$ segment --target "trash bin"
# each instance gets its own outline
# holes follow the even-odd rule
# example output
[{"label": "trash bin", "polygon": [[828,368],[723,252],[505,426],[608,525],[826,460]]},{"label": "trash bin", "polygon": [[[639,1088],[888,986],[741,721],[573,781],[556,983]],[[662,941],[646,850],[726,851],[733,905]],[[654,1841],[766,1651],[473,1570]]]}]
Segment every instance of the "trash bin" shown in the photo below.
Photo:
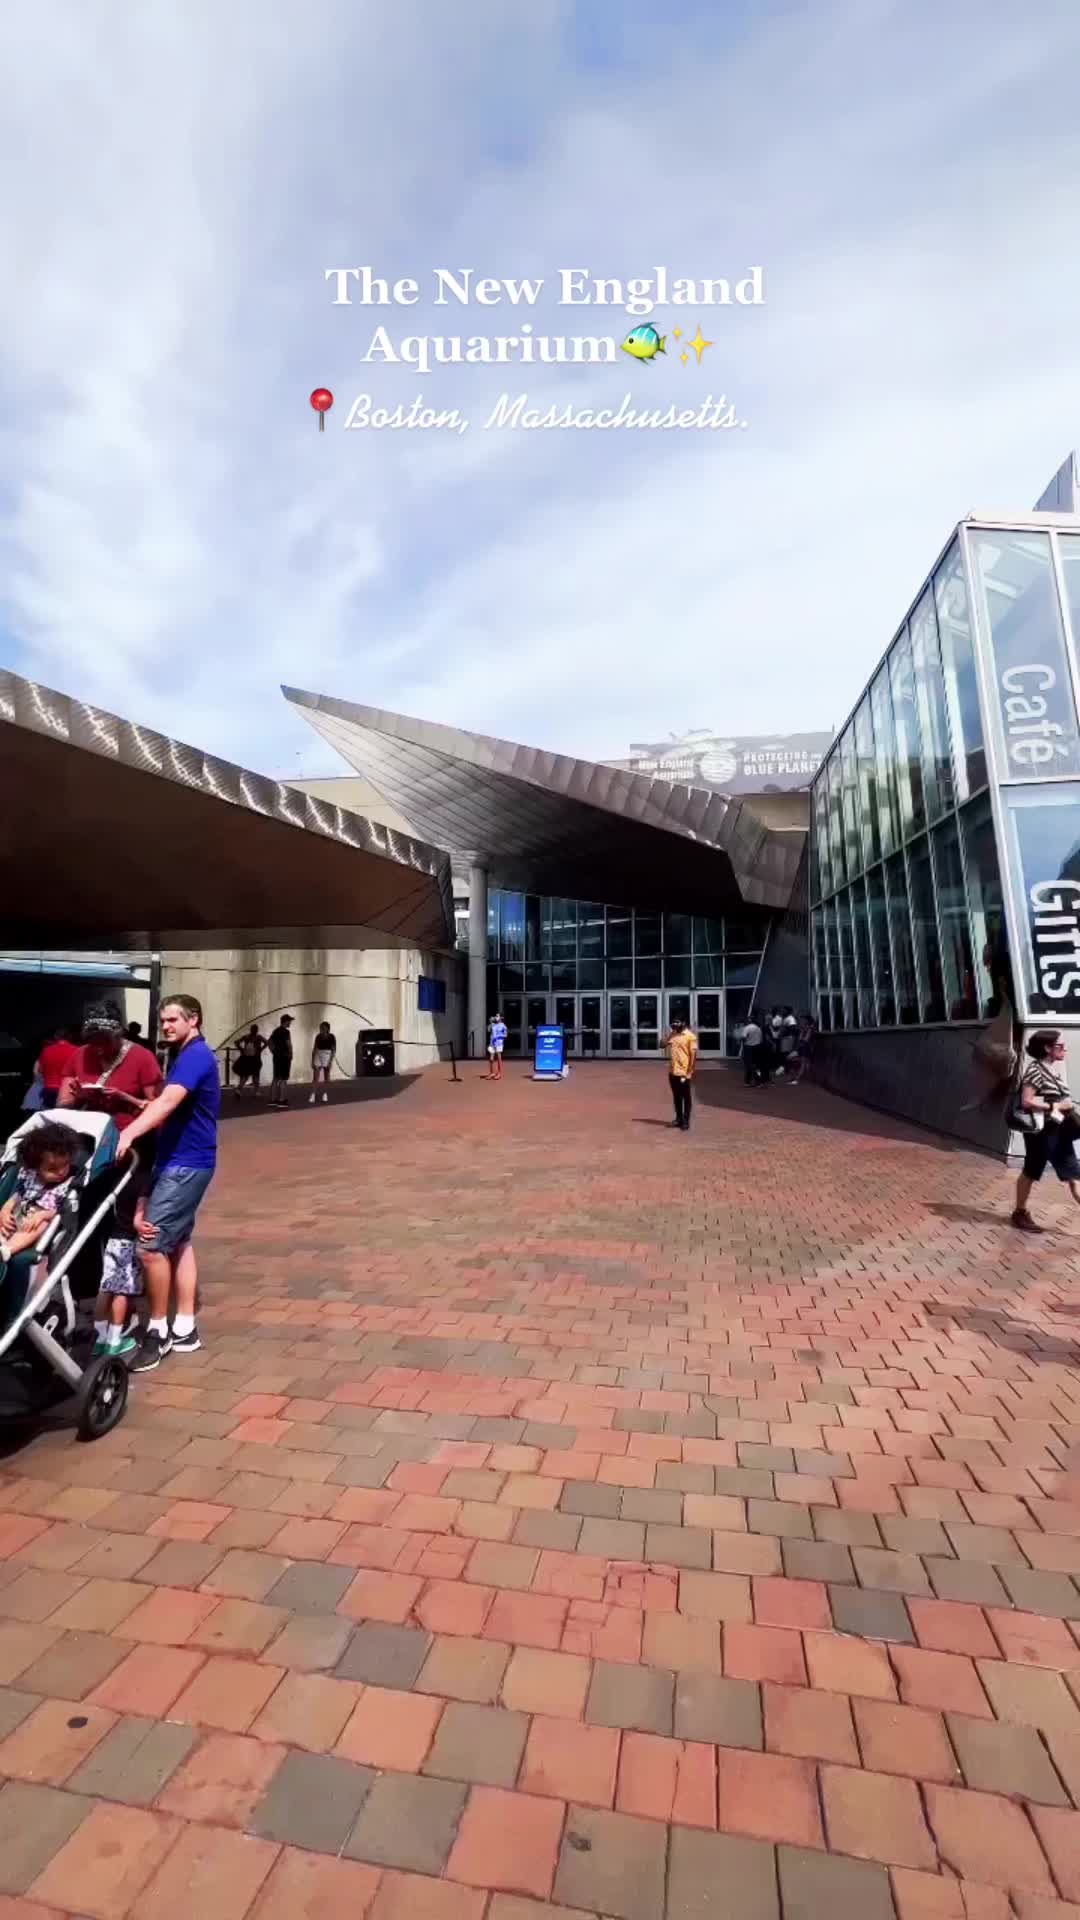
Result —
[{"label": "trash bin", "polygon": [[357,1039],[357,1076],[393,1076],[396,1070],[394,1038],[393,1029],[364,1029]]}]

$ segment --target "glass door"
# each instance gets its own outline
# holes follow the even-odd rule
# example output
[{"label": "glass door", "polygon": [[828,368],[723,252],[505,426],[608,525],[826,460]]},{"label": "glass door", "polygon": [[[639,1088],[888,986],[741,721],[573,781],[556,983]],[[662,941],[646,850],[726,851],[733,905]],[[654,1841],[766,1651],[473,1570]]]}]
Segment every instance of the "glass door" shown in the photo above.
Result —
[{"label": "glass door", "polygon": [[598,994],[580,996],[580,1009],[581,1051],[585,1057],[595,1057],[603,1051],[602,997]]},{"label": "glass door", "polygon": [[506,1053],[512,1055],[522,1055],[524,1029],[523,1020],[523,1002],[521,996],[507,996],[502,1000],[501,1011],[508,1031],[505,1046]]},{"label": "glass door", "polygon": [[638,1054],[657,1054],[661,1043],[660,1022],[660,995],[656,993],[637,993],[633,996],[634,1004],[634,1042],[633,1051]]},{"label": "glass door", "polygon": [[579,1051],[579,1041],[576,997],[571,996],[554,996],[554,1022],[563,1028],[565,1053],[567,1059]]},{"label": "glass door", "polygon": [[701,1054],[713,1054],[722,1055],[725,1051],[725,1035],[722,993],[718,992],[698,992],[695,996],[696,1005],[694,1019],[694,1025]]},{"label": "glass door", "polygon": [[662,1037],[665,1037],[675,1019],[680,1019],[689,1027],[693,1027],[690,993],[681,991],[666,993],[666,1023]]},{"label": "glass door", "polygon": [[609,1051],[614,1056],[631,1054],[634,1046],[633,1029],[633,1000],[630,994],[610,993],[608,997]]},{"label": "glass door", "polygon": [[534,1057],[537,1032],[538,1027],[547,1024],[547,996],[528,996],[526,1003],[526,1050],[528,1058]]}]

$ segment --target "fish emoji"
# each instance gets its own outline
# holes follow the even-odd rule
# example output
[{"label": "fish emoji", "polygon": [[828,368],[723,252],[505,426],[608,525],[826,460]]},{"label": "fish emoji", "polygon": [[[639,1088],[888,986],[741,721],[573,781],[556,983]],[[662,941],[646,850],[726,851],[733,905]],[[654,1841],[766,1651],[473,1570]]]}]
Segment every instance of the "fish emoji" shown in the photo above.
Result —
[{"label": "fish emoji", "polygon": [[651,323],[643,323],[632,329],[621,344],[621,350],[641,361],[651,361],[657,353],[666,353],[665,342],[667,336],[661,336]]}]

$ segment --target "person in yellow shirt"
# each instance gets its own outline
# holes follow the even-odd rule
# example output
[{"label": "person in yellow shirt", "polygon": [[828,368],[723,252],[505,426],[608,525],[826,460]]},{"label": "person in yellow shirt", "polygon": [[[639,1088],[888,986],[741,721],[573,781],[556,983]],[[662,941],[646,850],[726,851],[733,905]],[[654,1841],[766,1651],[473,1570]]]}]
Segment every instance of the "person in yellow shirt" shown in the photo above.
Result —
[{"label": "person in yellow shirt", "polygon": [[675,1115],[673,1125],[681,1130],[689,1130],[692,1105],[691,1085],[696,1067],[698,1045],[696,1036],[687,1026],[685,1020],[674,1018],[665,1044],[669,1065],[669,1082],[672,1093]]}]

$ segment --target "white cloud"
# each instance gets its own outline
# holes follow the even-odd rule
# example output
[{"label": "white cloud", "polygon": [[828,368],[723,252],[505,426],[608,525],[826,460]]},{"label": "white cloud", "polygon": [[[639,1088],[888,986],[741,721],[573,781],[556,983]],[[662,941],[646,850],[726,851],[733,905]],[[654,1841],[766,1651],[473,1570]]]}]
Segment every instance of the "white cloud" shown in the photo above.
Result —
[{"label": "white cloud", "polygon": [[[21,77],[0,131],[5,179],[20,181],[0,210],[0,246],[18,271],[1,320],[7,372],[0,390],[0,617],[14,662],[50,682],[247,762],[284,772],[333,764],[276,695],[281,679],[557,747],[600,754],[689,723],[757,732],[840,720],[953,521],[977,505],[1027,507],[1080,428],[1074,335],[1080,280],[1071,240],[1080,164],[1072,98],[1080,15],[1048,0],[1035,35],[1007,0],[968,9],[843,0],[730,30],[696,10],[654,32],[649,63],[573,71],[568,8],[552,1],[509,16],[498,0],[459,13],[322,0],[304,9],[147,4],[135,11],[49,0],[6,20],[6,66]],[[768,307],[704,316],[715,344],[701,369],[441,369],[425,379],[359,359],[379,315],[330,308],[323,267],[368,262],[389,276],[466,263],[499,277],[585,264],[596,274],[740,272],[759,259],[767,270]],[[352,393],[461,406],[480,419],[503,388],[546,399],[701,395],[728,390],[752,424],[744,435],[345,435],[339,429]],[[515,331],[510,318],[422,306],[387,318],[393,331]],[[325,382],[339,399],[321,436],[305,394]],[[537,330],[577,331],[577,317],[539,308]],[[625,317],[610,308],[580,330],[621,332]]]}]

